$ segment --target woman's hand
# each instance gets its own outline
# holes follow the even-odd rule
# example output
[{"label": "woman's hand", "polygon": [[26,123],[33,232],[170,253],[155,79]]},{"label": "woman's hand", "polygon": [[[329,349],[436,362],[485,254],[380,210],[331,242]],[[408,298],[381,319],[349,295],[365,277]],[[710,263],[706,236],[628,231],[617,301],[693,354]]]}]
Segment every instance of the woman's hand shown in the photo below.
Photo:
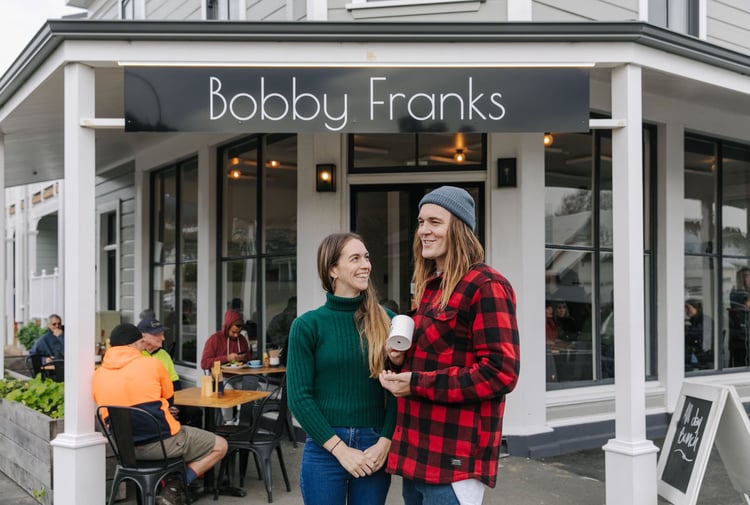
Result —
[{"label": "woman's hand", "polygon": [[364,454],[370,462],[370,466],[373,472],[377,472],[386,463],[391,444],[391,440],[381,436],[374,445],[364,450]]},{"label": "woman's hand", "polygon": [[411,394],[411,387],[410,385],[412,372],[395,373],[391,371],[385,370],[379,374],[379,380],[383,388],[391,392],[396,397],[403,397]]},{"label": "woman's hand", "polygon": [[368,476],[375,472],[374,465],[370,458],[367,457],[363,451],[348,446],[343,442],[337,445],[332,452],[344,469],[356,478]]}]

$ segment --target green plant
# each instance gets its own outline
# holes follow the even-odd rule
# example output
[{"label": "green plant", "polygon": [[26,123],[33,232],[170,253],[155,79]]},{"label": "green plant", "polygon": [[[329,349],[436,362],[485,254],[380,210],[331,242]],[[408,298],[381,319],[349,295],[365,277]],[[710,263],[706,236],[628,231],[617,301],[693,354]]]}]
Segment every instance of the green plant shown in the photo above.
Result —
[{"label": "green plant", "polygon": [[46,332],[45,328],[39,326],[32,322],[30,322],[18,329],[17,336],[19,342],[23,345],[25,349],[30,350],[38,339]]},{"label": "green plant", "polygon": [[50,379],[42,379],[39,375],[38,377],[25,381],[21,381],[10,378],[3,379],[0,383],[0,397],[10,401],[15,401],[23,404],[28,407],[43,413],[54,419],[64,418],[64,384],[55,382]]}]

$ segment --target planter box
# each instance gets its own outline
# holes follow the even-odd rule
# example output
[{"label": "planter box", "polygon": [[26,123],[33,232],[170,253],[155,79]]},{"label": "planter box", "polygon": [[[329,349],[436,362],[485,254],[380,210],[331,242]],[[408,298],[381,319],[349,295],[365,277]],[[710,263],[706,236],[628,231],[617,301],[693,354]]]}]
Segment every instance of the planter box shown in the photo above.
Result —
[{"label": "planter box", "polygon": [[52,448],[50,443],[59,433],[64,431],[64,420],[51,418],[18,402],[0,399],[0,437],[0,470],[38,500],[45,505],[51,505],[53,497],[52,466]]}]

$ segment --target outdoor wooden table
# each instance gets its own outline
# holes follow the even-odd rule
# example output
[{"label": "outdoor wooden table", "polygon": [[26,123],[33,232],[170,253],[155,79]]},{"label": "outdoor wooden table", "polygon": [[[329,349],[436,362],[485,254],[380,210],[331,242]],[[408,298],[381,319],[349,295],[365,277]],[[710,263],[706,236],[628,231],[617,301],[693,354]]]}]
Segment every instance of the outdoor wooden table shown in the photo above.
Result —
[{"label": "outdoor wooden table", "polygon": [[[215,409],[230,408],[258,400],[270,395],[270,391],[243,390],[233,389],[227,390],[220,396],[216,393],[206,396],[201,396],[201,387],[194,387],[175,391],[173,403],[177,406],[187,406],[200,407],[204,409],[204,430],[215,432],[214,412],[205,412],[205,409]],[[213,484],[213,488],[204,486],[204,493],[213,493],[215,499],[221,494],[244,497],[246,493],[243,489],[231,487],[221,487],[215,481],[213,468],[206,473],[204,482]]]},{"label": "outdoor wooden table", "polygon": [[241,367],[222,366],[221,368],[222,374],[229,375],[248,375],[271,374],[278,374],[286,372],[286,367],[282,366],[256,367],[256,368],[247,366]]}]

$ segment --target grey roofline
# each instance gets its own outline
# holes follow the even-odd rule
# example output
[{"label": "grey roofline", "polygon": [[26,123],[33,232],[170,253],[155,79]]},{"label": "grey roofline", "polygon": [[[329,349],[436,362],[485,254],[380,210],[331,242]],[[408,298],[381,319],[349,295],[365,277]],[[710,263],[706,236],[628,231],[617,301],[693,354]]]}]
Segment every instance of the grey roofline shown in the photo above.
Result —
[{"label": "grey roofline", "polygon": [[195,41],[362,42],[498,42],[632,42],[745,75],[750,75],[750,56],[682,34],[641,22],[536,23],[532,22],[496,23],[403,23],[359,22],[252,22],[230,21],[125,21],[64,19],[47,21],[0,79],[0,106],[4,105],[20,86],[56,48],[66,40]]}]

